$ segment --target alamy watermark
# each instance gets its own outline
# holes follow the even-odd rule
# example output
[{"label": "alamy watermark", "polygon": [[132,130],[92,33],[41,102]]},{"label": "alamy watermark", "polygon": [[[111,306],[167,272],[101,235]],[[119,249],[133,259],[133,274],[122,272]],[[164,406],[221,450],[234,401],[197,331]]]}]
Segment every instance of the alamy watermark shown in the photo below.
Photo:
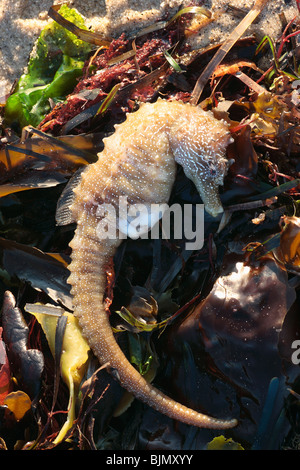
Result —
[{"label": "alamy watermark", "polygon": [[145,205],[146,204],[128,204],[127,196],[119,196],[118,207],[112,204],[104,203],[98,206],[96,214],[99,219],[97,226],[97,235],[99,239],[125,239],[129,238],[134,239],[156,239],[160,238],[167,239],[173,238],[179,240],[185,240],[185,248],[188,250],[198,250],[203,247],[204,239],[204,204],[184,204],[182,205],[175,203],[170,206],[166,203]]},{"label": "alamy watermark", "polygon": [[299,365],[300,363],[300,340],[294,340],[291,346],[295,351],[292,353],[291,358],[293,364],[295,365]]}]

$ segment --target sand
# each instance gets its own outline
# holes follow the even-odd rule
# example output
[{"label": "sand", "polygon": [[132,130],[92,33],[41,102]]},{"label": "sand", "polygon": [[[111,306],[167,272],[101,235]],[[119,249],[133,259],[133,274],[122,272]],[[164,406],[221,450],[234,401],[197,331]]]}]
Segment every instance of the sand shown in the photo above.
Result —
[{"label": "sand", "polygon": [[[34,43],[41,30],[50,19],[47,14],[48,10],[52,4],[63,3],[58,1],[48,0],[0,0],[0,98],[9,92],[14,81],[18,79],[24,70]],[[122,32],[134,31],[153,23],[162,18],[169,17],[177,11],[180,5],[190,5],[191,1],[181,0],[140,0],[75,0],[71,3],[86,19],[86,24],[94,30],[100,31],[107,37],[117,37]],[[226,11],[228,4],[241,8],[249,9],[253,4],[253,0],[204,0],[201,4],[212,11],[216,18],[212,24],[206,27],[191,40],[194,47],[202,47],[221,41],[235,26],[241,20],[230,10]],[[298,13],[295,0],[270,0],[261,15],[257,24],[251,26],[247,33],[268,34],[274,39],[278,38],[281,32],[280,12],[284,12],[288,21]]]}]

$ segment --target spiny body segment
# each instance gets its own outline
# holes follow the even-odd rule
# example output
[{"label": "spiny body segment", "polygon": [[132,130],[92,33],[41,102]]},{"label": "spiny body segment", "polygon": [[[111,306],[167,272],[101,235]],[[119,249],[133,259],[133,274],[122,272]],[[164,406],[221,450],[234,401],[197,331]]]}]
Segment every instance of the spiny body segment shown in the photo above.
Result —
[{"label": "spiny body segment", "polygon": [[128,115],[125,122],[116,127],[114,134],[104,140],[104,150],[99,154],[97,163],[88,166],[74,192],[76,197],[70,209],[77,224],[74,237],[70,245],[72,249],[72,261],[69,267],[71,274],[68,281],[72,286],[74,313],[78,318],[83,333],[101,364],[109,363],[110,367],[115,370],[122,386],[139,399],[160,412],[188,424],[203,427],[224,429],[236,426],[236,420],[219,420],[194,411],[174,401],[148,383],[129,362],[118,345],[112,331],[104,300],[106,284],[106,267],[114,255],[121,242],[120,237],[113,239],[101,239],[96,232],[99,221],[99,206],[109,204],[118,207],[119,197],[127,196],[128,204],[162,204],[168,202],[176,173],[176,163],[182,165],[185,173],[195,184],[205,205],[206,210],[214,216],[223,211],[218,192],[218,186],[222,184],[229,163],[225,157],[225,152],[230,136],[227,125],[200,108],[174,101],[159,100],[155,104],[143,104],[138,111]]}]

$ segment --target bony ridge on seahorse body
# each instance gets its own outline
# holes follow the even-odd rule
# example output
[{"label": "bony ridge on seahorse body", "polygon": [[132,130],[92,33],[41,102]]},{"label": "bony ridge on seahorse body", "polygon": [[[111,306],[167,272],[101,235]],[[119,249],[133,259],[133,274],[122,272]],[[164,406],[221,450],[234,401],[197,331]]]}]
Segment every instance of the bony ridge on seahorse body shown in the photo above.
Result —
[{"label": "bony ridge on seahorse body", "polygon": [[110,204],[118,208],[118,199],[125,195],[129,204],[141,203],[146,205],[167,203],[175,180],[176,162],[181,165],[187,177],[193,181],[200,194],[206,209],[214,217],[223,211],[218,192],[218,186],[223,184],[223,179],[228,167],[225,151],[230,139],[230,134],[226,123],[218,120],[209,112],[205,112],[201,108],[175,101],[159,100],[155,103],[148,103],[141,105],[138,111],[128,114],[126,120],[115,128],[115,132],[104,140],[104,149],[98,156],[98,161],[88,166],[83,172],[79,183],[74,190],[74,200],[70,208],[73,218],[78,223],[74,237],[70,244],[72,251],[72,260],[69,266],[71,274],[68,280],[72,287],[74,314],[78,317],[82,332],[101,364],[109,364],[111,369],[115,370],[122,386],[139,399],[160,412],[170,417],[194,426],[221,429],[231,428],[238,423],[235,419],[223,420],[204,415],[176,402],[148,383],[130,363],[117,343],[111,328],[104,298],[106,283],[106,267],[114,255],[121,242],[120,237],[102,239],[97,234],[97,225],[99,221],[99,205]]}]

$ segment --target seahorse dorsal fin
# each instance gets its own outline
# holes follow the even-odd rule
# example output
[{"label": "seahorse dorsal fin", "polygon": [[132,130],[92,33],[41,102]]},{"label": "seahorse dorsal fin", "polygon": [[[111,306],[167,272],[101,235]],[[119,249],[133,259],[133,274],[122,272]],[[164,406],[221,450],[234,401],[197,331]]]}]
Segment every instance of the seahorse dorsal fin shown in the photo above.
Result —
[{"label": "seahorse dorsal fin", "polygon": [[74,189],[78,185],[81,178],[81,174],[85,169],[85,167],[80,167],[74,174],[70,179],[66,186],[62,192],[58,200],[56,210],[56,224],[62,226],[67,225],[75,222],[75,220],[70,209],[70,207],[74,200],[75,196]]}]

